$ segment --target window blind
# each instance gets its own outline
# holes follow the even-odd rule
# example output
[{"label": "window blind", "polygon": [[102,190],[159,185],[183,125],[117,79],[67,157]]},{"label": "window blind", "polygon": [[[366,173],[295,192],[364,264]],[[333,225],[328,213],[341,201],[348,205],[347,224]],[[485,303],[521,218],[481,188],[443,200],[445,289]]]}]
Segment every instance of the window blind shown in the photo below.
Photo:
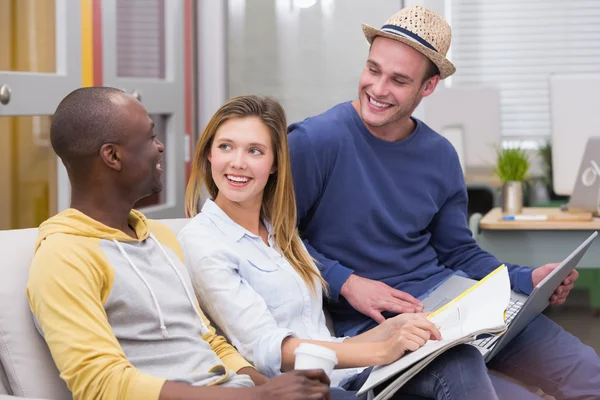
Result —
[{"label": "window blind", "polygon": [[600,0],[448,0],[450,4],[450,23],[452,27],[453,37],[450,57],[457,67],[457,72],[448,84],[454,87],[477,85],[495,86],[500,90],[501,104],[501,132],[505,139],[522,140],[550,138],[551,130],[549,81],[550,75],[556,73],[583,73],[600,72]]},{"label": "window blind", "polygon": [[117,0],[116,32],[117,36],[117,76],[122,77],[155,78],[165,79],[165,0]]}]

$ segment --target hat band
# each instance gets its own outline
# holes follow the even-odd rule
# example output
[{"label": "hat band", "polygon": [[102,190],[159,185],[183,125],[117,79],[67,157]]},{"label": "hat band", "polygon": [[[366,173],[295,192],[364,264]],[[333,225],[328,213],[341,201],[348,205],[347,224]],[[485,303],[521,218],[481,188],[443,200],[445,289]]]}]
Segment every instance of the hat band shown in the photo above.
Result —
[{"label": "hat band", "polygon": [[437,52],[436,48],[424,39],[410,31],[404,28],[394,25],[384,25],[381,29],[381,31],[403,37],[408,39],[414,42],[416,42],[432,50]]}]

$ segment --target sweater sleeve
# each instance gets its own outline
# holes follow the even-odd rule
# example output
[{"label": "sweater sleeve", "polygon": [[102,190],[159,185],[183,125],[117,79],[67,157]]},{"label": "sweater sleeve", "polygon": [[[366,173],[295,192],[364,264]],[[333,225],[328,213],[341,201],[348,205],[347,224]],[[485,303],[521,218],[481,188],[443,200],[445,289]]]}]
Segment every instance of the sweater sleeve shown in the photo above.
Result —
[{"label": "sweater sleeve", "polygon": [[[305,130],[300,124],[294,124],[290,126],[288,138],[292,173],[296,198],[298,225],[302,236],[302,229],[310,217],[311,211],[319,202],[328,179],[328,168],[324,166],[327,162],[317,156]],[[330,287],[330,297],[332,301],[338,302],[341,288],[347,279],[354,271],[336,260],[328,258],[316,250],[304,237],[304,243],[311,256],[317,261],[317,265],[322,275]]]},{"label": "sweater sleeve", "polygon": [[528,295],[533,290],[532,277],[532,268],[520,266],[502,262],[489,253],[481,249],[473,237],[468,225],[467,210],[468,196],[462,171],[455,151],[452,149],[448,171],[451,176],[449,183],[449,194],[438,212],[433,219],[429,227],[431,235],[431,242],[437,253],[440,263],[454,270],[462,270],[470,277],[474,279],[481,279],[501,265],[505,263],[509,271],[512,289]]},{"label": "sweater sleeve", "polygon": [[73,394],[73,399],[158,399],[165,379],[144,374],[132,366],[127,359],[109,324],[103,305],[107,299],[113,283],[114,271],[99,249],[94,248],[93,239],[86,238],[86,246],[74,246],[67,238],[51,237],[43,243],[34,256],[27,286],[28,301],[61,376]]}]

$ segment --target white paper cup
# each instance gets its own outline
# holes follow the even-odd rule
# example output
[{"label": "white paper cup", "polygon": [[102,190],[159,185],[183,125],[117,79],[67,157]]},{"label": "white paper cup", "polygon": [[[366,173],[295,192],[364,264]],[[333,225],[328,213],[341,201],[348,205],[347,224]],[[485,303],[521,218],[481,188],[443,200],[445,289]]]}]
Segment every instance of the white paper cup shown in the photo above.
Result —
[{"label": "white paper cup", "polygon": [[322,369],[330,377],[333,370],[338,361],[335,351],[321,346],[307,343],[302,343],[294,350],[295,358],[295,370]]}]

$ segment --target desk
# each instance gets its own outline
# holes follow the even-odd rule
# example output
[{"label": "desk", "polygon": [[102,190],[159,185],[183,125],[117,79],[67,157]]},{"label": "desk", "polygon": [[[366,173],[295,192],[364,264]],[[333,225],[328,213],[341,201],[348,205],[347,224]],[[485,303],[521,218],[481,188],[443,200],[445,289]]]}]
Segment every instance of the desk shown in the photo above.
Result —
[{"label": "desk", "polygon": [[[600,230],[600,221],[596,220],[588,221],[501,221],[502,212],[500,208],[494,208],[484,216],[480,214],[475,214],[470,218],[469,225],[477,242],[481,248],[489,252],[504,261],[521,265],[538,266],[548,263],[561,261],[583,242],[593,231]],[[600,239],[596,239],[578,265],[582,277],[577,281],[576,288],[589,288],[592,307],[600,309]],[[523,214],[537,214],[556,213],[558,209],[548,208],[524,208]]]},{"label": "desk", "polygon": [[494,174],[492,170],[486,169],[471,169],[465,171],[464,176],[469,200],[468,207],[468,214],[471,215],[475,213],[486,213],[492,208],[500,205],[499,196],[499,188],[503,185],[498,177]]},{"label": "desk", "polygon": [[491,188],[498,189],[502,187],[502,183],[498,176],[492,170],[472,169],[467,169],[464,173],[465,182],[467,185],[474,184],[486,185]]}]

